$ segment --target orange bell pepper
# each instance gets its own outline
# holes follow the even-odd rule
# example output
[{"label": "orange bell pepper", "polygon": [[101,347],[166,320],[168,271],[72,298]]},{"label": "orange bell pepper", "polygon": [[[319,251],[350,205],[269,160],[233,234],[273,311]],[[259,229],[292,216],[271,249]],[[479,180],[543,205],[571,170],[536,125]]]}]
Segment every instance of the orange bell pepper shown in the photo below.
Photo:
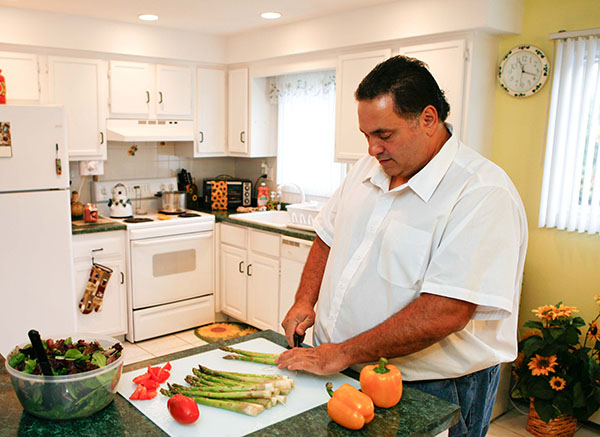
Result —
[{"label": "orange bell pepper", "polygon": [[366,394],[362,393],[354,387],[348,384],[342,384],[339,389],[334,392],[332,391],[333,384],[329,381],[326,386],[328,392],[331,397],[327,405],[329,417],[340,425],[349,429],[356,430],[360,429],[366,424],[372,421],[375,415],[373,402]]},{"label": "orange bell pepper", "polygon": [[401,398],[403,390],[402,377],[400,370],[395,366],[391,364],[387,364],[387,358],[380,358],[378,365],[368,365],[363,367],[360,374],[360,378],[361,390],[371,398],[376,406],[384,408],[389,408],[397,404]]}]

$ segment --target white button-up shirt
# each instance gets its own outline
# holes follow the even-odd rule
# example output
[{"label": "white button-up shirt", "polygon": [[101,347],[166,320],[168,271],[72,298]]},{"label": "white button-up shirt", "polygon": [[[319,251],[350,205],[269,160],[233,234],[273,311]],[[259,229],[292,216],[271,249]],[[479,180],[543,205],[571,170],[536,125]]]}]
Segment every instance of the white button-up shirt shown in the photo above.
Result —
[{"label": "white button-up shirt", "polygon": [[514,359],[517,353],[517,321],[521,283],[527,244],[527,224],[523,205],[516,189],[503,170],[460,142],[453,134],[431,161],[405,184],[390,190],[390,178],[383,171],[375,158],[365,157],[354,165],[344,182],[315,220],[315,229],[320,238],[331,248],[320,291],[314,334],[315,344],[342,342],[378,325],[408,305],[423,292],[467,301],[477,305],[473,318],[464,329],[421,351],[392,359],[408,381],[457,377]]}]

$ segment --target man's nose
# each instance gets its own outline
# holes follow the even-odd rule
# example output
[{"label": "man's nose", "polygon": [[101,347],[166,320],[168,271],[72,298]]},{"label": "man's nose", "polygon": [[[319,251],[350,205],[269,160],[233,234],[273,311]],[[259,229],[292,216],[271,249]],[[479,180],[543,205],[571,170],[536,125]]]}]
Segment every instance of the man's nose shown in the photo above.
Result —
[{"label": "man's nose", "polygon": [[370,156],[376,156],[383,152],[384,148],[380,141],[376,139],[369,139],[368,142],[368,152]]}]

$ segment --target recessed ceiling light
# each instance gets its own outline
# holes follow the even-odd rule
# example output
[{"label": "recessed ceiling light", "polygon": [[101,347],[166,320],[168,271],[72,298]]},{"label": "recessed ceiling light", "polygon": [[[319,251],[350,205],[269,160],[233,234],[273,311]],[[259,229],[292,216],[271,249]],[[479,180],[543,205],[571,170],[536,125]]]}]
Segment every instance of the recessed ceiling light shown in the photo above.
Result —
[{"label": "recessed ceiling light", "polygon": [[142,14],[138,16],[139,19],[145,21],[156,21],[158,20],[158,16],[153,14]]},{"label": "recessed ceiling light", "polygon": [[268,11],[270,12],[265,12],[261,13],[261,17],[265,19],[277,19],[281,17],[281,13],[273,11]]}]

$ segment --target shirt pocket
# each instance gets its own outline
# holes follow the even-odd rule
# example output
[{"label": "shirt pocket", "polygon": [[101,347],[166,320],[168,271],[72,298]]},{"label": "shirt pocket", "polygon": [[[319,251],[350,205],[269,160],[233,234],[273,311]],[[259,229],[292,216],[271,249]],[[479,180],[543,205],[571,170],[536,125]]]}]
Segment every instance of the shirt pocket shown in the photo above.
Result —
[{"label": "shirt pocket", "polygon": [[405,288],[412,288],[421,278],[424,264],[430,250],[431,238],[431,233],[407,225],[399,222],[392,221],[388,226],[384,233],[378,260],[377,263],[377,271],[380,276],[393,284]]}]

